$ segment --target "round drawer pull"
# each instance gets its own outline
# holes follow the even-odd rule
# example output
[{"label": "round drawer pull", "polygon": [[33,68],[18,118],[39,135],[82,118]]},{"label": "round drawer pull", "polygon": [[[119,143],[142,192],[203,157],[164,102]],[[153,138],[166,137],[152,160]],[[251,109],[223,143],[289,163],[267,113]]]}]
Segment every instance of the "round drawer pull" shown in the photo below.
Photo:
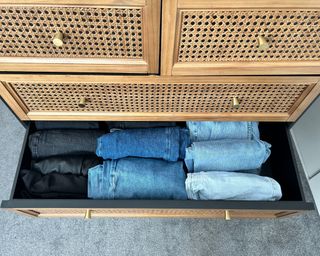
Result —
[{"label": "round drawer pull", "polygon": [[264,51],[262,50],[267,50],[269,47],[268,39],[267,38],[260,35],[258,37],[258,46],[259,50]]},{"label": "round drawer pull", "polygon": [[231,220],[230,214],[229,210],[226,210],[225,213],[225,220]]},{"label": "round drawer pull", "polygon": [[86,105],[87,100],[86,99],[85,97],[81,97],[79,102],[78,105],[80,108],[84,108]]},{"label": "round drawer pull", "polygon": [[235,110],[236,109],[240,107],[240,105],[239,101],[237,97],[233,97],[232,102],[232,106]]},{"label": "round drawer pull", "polygon": [[63,40],[64,36],[62,32],[57,32],[54,37],[53,40],[53,44],[58,47],[61,47],[63,44]]},{"label": "round drawer pull", "polygon": [[92,217],[92,211],[88,209],[87,209],[85,213],[85,217],[83,218],[87,219],[91,219]]}]

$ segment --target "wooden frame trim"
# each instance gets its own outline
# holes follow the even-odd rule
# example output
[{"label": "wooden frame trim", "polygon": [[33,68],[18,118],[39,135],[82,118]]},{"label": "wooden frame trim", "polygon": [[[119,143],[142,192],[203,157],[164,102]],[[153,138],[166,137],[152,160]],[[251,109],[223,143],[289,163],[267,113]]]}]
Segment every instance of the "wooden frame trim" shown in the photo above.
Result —
[{"label": "wooden frame trim", "polygon": [[188,120],[201,121],[211,121],[215,120],[220,121],[234,121],[238,120],[247,121],[285,121],[290,117],[286,114],[269,114],[263,113],[259,114],[253,113],[213,113],[205,114],[197,113],[199,114],[189,113],[134,113],[130,112],[126,113],[118,112],[103,112],[105,113],[97,112],[84,113],[74,112],[29,112],[27,117],[31,120],[42,120],[55,121],[68,120],[107,121],[124,121],[122,120],[131,121],[184,121]]},{"label": "wooden frame trim", "polygon": [[144,26],[145,24],[144,31],[145,29],[144,35],[148,36],[147,43],[144,44],[145,56],[148,56],[147,61],[148,69],[147,73],[151,74],[155,74],[159,73],[160,43],[160,33],[161,19],[160,21],[161,13],[160,15],[161,9],[161,0],[146,0],[146,5],[144,13],[145,14],[144,19],[145,17]]},{"label": "wooden frame trim", "polygon": [[136,6],[144,6],[146,1],[147,0],[120,0],[122,1],[114,0],[91,0],[93,1],[85,0],[57,0],[53,1],[47,0],[11,0],[13,1],[5,0],[0,0],[0,4],[13,5],[91,5],[89,6],[98,5],[102,5],[121,6],[125,5]]},{"label": "wooden frame trim", "polygon": [[18,117],[21,120],[29,120],[29,118],[27,115],[28,111],[26,107],[24,105],[20,105],[19,102],[21,103],[18,99],[13,96],[12,92],[8,90],[4,82],[2,81],[0,81],[0,95],[3,99],[8,105],[11,109]]},{"label": "wooden frame trim", "polygon": [[283,61],[265,62],[255,62],[251,61],[249,62],[221,62],[213,63],[215,62],[207,63],[199,62],[177,63],[173,64],[172,69],[172,75],[176,76],[180,75],[205,75],[203,76],[212,75],[256,75],[266,73],[265,70],[268,70],[268,74],[274,75],[287,74],[320,74],[320,66],[318,61],[301,61],[287,62]]},{"label": "wooden frame trim", "polygon": [[174,62],[174,52],[176,40],[175,41],[176,35],[177,11],[178,4],[178,0],[162,0],[162,28],[161,51],[161,68],[160,75],[172,75],[172,69]]},{"label": "wooden frame trim", "polygon": [[297,0],[275,0],[271,1],[265,0],[216,0],[213,1],[209,0],[196,0],[198,1],[190,0],[179,0],[178,4],[178,8],[266,8],[270,7],[279,8],[320,8],[320,3],[316,0],[303,0],[305,1]]},{"label": "wooden frame trim", "polygon": [[16,64],[18,63],[1,63],[0,59],[0,67],[1,71],[14,71],[18,72],[22,70],[25,72],[30,72],[39,71],[39,65],[41,65],[41,72],[66,72],[66,70],[70,72],[91,72],[98,73],[102,72],[115,73],[115,72],[122,73],[129,73],[146,74],[148,71],[148,64],[131,64],[133,65],[121,64],[116,65],[114,64],[103,65],[89,64],[48,64],[22,63]]},{"label": "wooden frame trim", "polygon": [[[29,217],[52,218],[60,217],[67,218],[73,217],[84,218],[86,211],[91,210],[91,218],[104,218],[108,217],[127,218],[196,218],[200,219],[219,218],[225,218],[225,212],[228,211],[231,219],[256,218],[281,218],[301,213],[302,211],[291,210],[287,211],[280,211],[275,209],[265,210],[253,210],[235,209],[231,210],[221,209],[178,209],[144,208],[106,208],[108,209],[95,208],[89,209],[83,208],[37,208],[33,209],[11,209],[15,212]],[[105,212],[100,211],[105,210]]]},{"label": "wooden frame trim", "polygon": [[232,83],[236,82],[243,83],[293,83],[316,83],[320,80],[320,76],[232,76],[161,76],[130,76],[118,75],[114,76],[94,75],[56,75],[34,74],[0,74],[0,81],[3,81],[7,83],[12,82],[35,82],[58,83],[56,82],[65,83],[139,83],[184,83],[188,84],[193,83],[209,83],[213,84],[226,83]]},{"label": "wooden frame trim", "polygon": [[306,96],[302,101],[292,112],[287,120],[287,121],[292,122],[297,120],[298,118],[306,109],[320,94],[320,81],[317,82],[317,83],[312,89]]},{"label": "wooden frame trim", "polygon": [[31,217],[39,217],[40,213],[41,212],[37,212],[33,210],[21,209],[7,209],[13,212],[17,213],[24,216]]}]

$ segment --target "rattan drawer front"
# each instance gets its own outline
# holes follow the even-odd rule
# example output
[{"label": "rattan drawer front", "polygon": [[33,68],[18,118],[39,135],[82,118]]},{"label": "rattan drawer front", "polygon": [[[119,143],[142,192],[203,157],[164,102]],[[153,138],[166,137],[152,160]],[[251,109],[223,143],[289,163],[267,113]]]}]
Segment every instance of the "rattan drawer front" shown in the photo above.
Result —
[{"label": "rattan drawer front", "polygon": [[235,210],[211,209],[134,209],[130,208],[126,209],[81,209],[66,208],[62,209],[54,208],[50,208],[46,209],[16,209],[17,212],[20,213],[35,217],[42,217],[46,218],[51,217],[68,217],[85,218],[87,210],[90,210],[90,218],[122,217],[141,217],[174,218],[222,218],[226,219],[226,211],[227,213],[227,219],[254,218],[273,218],[290,216],[299,212],[295,211],[264,210]]},{"label": "rattan drawer front", "polygon": [[[0,20],[1,26],[0,31],[1,35],[0,42],[0,62],[22,62],[66,65],[63,63],[90,65],[104,65],[107,72],[109,66],[115,65],[114,70],[109,70],[116,72],[157,73],[157,66],[154,62],[154,56],[159,55],[157,44],[153,42],[157,32],[153,33],[149,32],[158,30],[151,26],[161,26],[154,23],[157,19],[150,17],[150,11],[156,10],[159,2],[153,0],[141,6],[100,6],[26,6],[21,5],[11,6],[0,6]],[[59,32],[61,37],[57,39],[61,46],[57,46],[54,40]],[[99,68],[93,68],[86,71],[99,71]],[[70,66],[68,71],[78,71]],[[121,65],[127,67],[121,69]],[[156,18],[159,14],[154,14]],[[118,65],[121,70],[117,70]]]},{"label": "rattan drawer front", "polygon": [[[267,61],[297,61],[301,60],[320,61],[320,11],[282,10],[212,10],[204,11],[182,10],[181,15],[182,19],[181,23],[180,38],[178,45],[178,63],[193,62],[232,62],[243,61],[247,62],[252,61],[262,62]],[[268,42],[269,48],[264,50],[259,50],[258,36],[262,36],[266,38]]]},{"label": "rattan drawer front", "polygon": [[[163,67],[163,73],[178,75],[199,74],[203,75],[214,74],[264,74],[313,73],[319,73],[320,69],[320,9],[300,9],[290,8],[272,8],[272,6],[264,8],[241,8],[237,9],[227,5],[223,8],[204,8],[205,3],[210,1],[201,1],[198,7],[195,3],[193,8],[184,9],[185,0],[178,0],[174,17],[169,16],[165,24],[176,22],[176,30],[169,47],[173,47],[172,55],[166,54],[168,49],[163,49],[164,58],[172,58],[171,67]],[[164,11],[169,11],[170,5],[169,1],[165,1]],[[163,30],[164,34],[172,33],[168,25],[169,31]],[[171,64],[164,61],[164,65]],[[175,17],[178,21],[172,21]]]},{"label": "rattan drawer front", "polygon": [[[62,76],[20,77],[13,81],[8,75],[3,81],[4,87],[8,89],[16,100],[22,104],[29,118],[33,120],[45,119],[49,120],[56,119],[71,119],[156,120],[224,119],[237,120],[279,120],[286,121],[289,117],[305,100],[311,93],[315,97],[319,90],[317,83],[319,78],[291,77],[245,77],[239,78],[221,77],[217,78],[209,77],[195,78],[151,77],[94,77],[86,76],[82,77]],[[233,105],[234,101],[239,102],[237,106]]]}]

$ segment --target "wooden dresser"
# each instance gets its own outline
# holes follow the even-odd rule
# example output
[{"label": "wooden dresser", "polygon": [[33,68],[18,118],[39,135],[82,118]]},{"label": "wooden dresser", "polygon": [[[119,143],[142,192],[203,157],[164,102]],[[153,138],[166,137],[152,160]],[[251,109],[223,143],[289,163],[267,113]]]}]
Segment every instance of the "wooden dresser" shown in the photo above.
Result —
[{"label": "wooden dresser", "polygon": [[[306,203],[294,163],[291,139],[287,132],[287,123],[296,121],[320,93],[320,1],[314,0],[245,0],[102,0],[13,0],[0,0],[0,88],[1,96],[19,119],[28,124],[38,120],[154,121],[225,120],[231,121],[250,120],[270,123],[275,133],[267,135],[275,138],[274,163],[280,171],[279,179],[283,181],[282,187],[287,195],[284,200],[277,202],[190,201],[127,200],[123,201],[91,200],[26,200],[14,198],[15,182],[10,200],[3,201],[2,207],[33,216],[85,216],[178,217],[222,217],[226,218],[261,217],[281,217],[313,209],[313,203]],[[281,152],[286,152],[284,159],[289,163],[281,163]],[[278,138],[283,138],[283,145],[277,145]],[[24,142],[23,155],[27,146]]]}]

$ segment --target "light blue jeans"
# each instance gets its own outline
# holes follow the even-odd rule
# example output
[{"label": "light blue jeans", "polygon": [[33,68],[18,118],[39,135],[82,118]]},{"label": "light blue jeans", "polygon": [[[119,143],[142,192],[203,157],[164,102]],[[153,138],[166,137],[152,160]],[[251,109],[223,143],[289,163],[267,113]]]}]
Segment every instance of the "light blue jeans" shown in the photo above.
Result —
[{"label": "light blue jeans", "polygon": [[266,161],[271,153],[270,149],[271,145],[266,142],[259,140],[226,139],[226,140],[205,141],[192,143],[191,147],[186,149],[186,153],[185,162],[189,171],[189,172],[212,171],[232,171],[251,170],[260,168],[262,164]]},{"label": "light blue jeans", "polygon": [[191,142],[206,141],[212,140],[229,139],[248,139],[250,140],[254,138],[259,139],[259,135],[258,122],[226,122],[204,121],[198,122],[192,121],[188,121],[187,126],[190,131],[190,138]]},{"label": "light blue jeans", "polygon": [[271,178],[259,176],[260,175],[233,172],[201,172],[197,173],[189,173],[186,180],[186,187],[188,198],[195,200],[246,200],[269,201],[279,200],[282,196],[281,188],[278,182]]},{"label": "light blue jeans", "polygon": [[88,197],[95,199],[177,199],[186,200],[187,196],[185,188],[185,180],[186,178],[182,162],[171,162],[155,159],[131,158],[122,158],[124,159],[104,161],[103,165],[99,165],[90,169],[88,175]]},{"label": "light blue jeans", "polygon": [[168,161],[177,161],[179,158],[184,160],[185,154],[185,150],[189,143],[189,134],[187,129],[176,127],[168,127],[164,128],[156,128],[138,129],[118,130],[104,135],[98,139],[98,144],[96,154],[104,159],[117,159],[127,157],[161,158]]}]

